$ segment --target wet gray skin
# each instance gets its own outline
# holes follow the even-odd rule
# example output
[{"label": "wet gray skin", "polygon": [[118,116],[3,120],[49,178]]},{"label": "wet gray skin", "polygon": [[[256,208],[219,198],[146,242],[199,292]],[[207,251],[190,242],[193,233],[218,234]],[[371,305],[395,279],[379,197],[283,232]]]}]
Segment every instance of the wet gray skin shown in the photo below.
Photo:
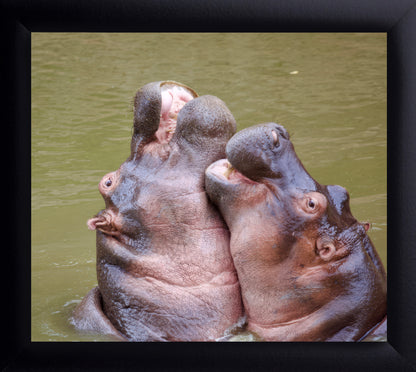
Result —
[{"label": "wet gray skin", "polygon": [[275,341],[353,341],[360,340],[386,319],[386,273],[375,249],[367,234],[368,225],[359,223],[351,213],[348,193],[343,187],[335,185],[321,185],[310,176],[298,158],[285,128],[275,123],[266,123],[242,130],[232,137],[226,148],[227,159],[218,160],[206,170],[206,189],[210,198],[219,208],[231,232],[230,248],[239,279],[249,330],[257,334],[261,339]]},{"label": "wet gray skin", "polygon": [[176,82],[159,82],[146,85],[137,92],[134,103],[134,130],[131,143],[131,154],[118,170],[105,175],[98,186],[106,207],[87,223],[89,228],[97,232],[97,269],[98,287],[91,290],[74,312],[73,322],[78,330],[108,334],[120,340],[145,341],[213,341],[223,336],[242,317],[242,308],[240,290],[229,249],[229,231],[217,210],[209,201],[204,189],[204,171],[209,164],[225,156],[226,143],[235,132],[236,123],[228,108],[219,98],[212,96],[199,96],[190,88]]}]

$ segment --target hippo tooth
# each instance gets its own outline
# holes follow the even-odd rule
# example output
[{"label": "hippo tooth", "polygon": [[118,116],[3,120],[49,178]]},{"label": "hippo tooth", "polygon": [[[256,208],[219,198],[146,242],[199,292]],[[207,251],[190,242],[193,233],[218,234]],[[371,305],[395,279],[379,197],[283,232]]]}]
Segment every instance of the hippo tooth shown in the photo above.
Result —
[{"label": "hippo tooth", "polygon": [[231,174],[235,169],[230,163],[227,167],[227,168],[224,173],[224,175],[228,180]]}]

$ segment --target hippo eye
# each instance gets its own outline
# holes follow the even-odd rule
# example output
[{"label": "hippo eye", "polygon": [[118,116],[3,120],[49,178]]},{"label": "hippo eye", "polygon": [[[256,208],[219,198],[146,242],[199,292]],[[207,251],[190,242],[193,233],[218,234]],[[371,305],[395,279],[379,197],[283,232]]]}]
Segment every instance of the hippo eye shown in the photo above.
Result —
[{"label": "hippo eye", "polygon": [[310,198],[307,201],[307,207],[311,210],[312,210],[316,209],[317,205],[317,202],[314,200]]},{"label": "hippo eye", "polygon": [[302,211],[306,213],[310,217],[316,218],[324,213],[327,207],[327,201],[325,197],[322,193],[316,192],[310,192],[305,195],[300,197],[302,198],[299,201],[299,205]]},{"label": "hippo eye", "polygon": [[113,184],[112,183],[111,179],[109,179],[105,182],[105,186],[109,187]]}]

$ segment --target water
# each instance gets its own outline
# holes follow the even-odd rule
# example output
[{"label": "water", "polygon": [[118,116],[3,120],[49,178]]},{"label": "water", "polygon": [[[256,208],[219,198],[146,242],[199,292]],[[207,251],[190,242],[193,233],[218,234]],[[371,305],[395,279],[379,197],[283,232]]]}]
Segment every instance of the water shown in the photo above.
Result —
[{"label": "water", "polygon": [[322,184],[341,184],[350,192],[352,212],[358,220],[372,222],[372,229],[369,233],[385,265],[387,245],[386,154],[387,139],[386,98],[386,34],[121,34],[33,33],[32,38],[32,341],[106,340],[103,336],[81,336],[71,328],[68,319],[75,306],[96,283],[95,264],[95,233],[87,230],[86,221],[105,206],[96,186],[103,175],[116,169],[128,157],[132,126],[132,99],[137,89],[149,82],[161,80],[175,80],[190,86],[200,94],[213,94],[225,101],[237,120],[238,130],[262,122],[274,121],[284,125],[291,134],[297,153],[312,176]]}]

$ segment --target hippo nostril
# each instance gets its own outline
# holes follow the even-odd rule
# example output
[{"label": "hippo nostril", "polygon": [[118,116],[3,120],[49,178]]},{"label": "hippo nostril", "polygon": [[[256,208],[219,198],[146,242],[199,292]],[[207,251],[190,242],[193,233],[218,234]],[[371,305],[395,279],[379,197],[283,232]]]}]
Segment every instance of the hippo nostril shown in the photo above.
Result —
[{"label": "hippo nostril", "polygon": [[286,130],[285,128],[281,128],[281,136],[287,140],[291,139],[290,138],[290,135],[289,134]]},{"label": "hippo nostril", "polygon": [[271,132],[273,140],[273,144],[274,146],[278,146],[280,142],[279,139],[279,134],[277,133],[274,130]]},{"label": "hippo nostril", "polygon": [[277,123],[274,129],[278,132],[278,133],[280,136],[287,140],[291,139],[290,138],[289,134],[284,127],[278,124]]}]

